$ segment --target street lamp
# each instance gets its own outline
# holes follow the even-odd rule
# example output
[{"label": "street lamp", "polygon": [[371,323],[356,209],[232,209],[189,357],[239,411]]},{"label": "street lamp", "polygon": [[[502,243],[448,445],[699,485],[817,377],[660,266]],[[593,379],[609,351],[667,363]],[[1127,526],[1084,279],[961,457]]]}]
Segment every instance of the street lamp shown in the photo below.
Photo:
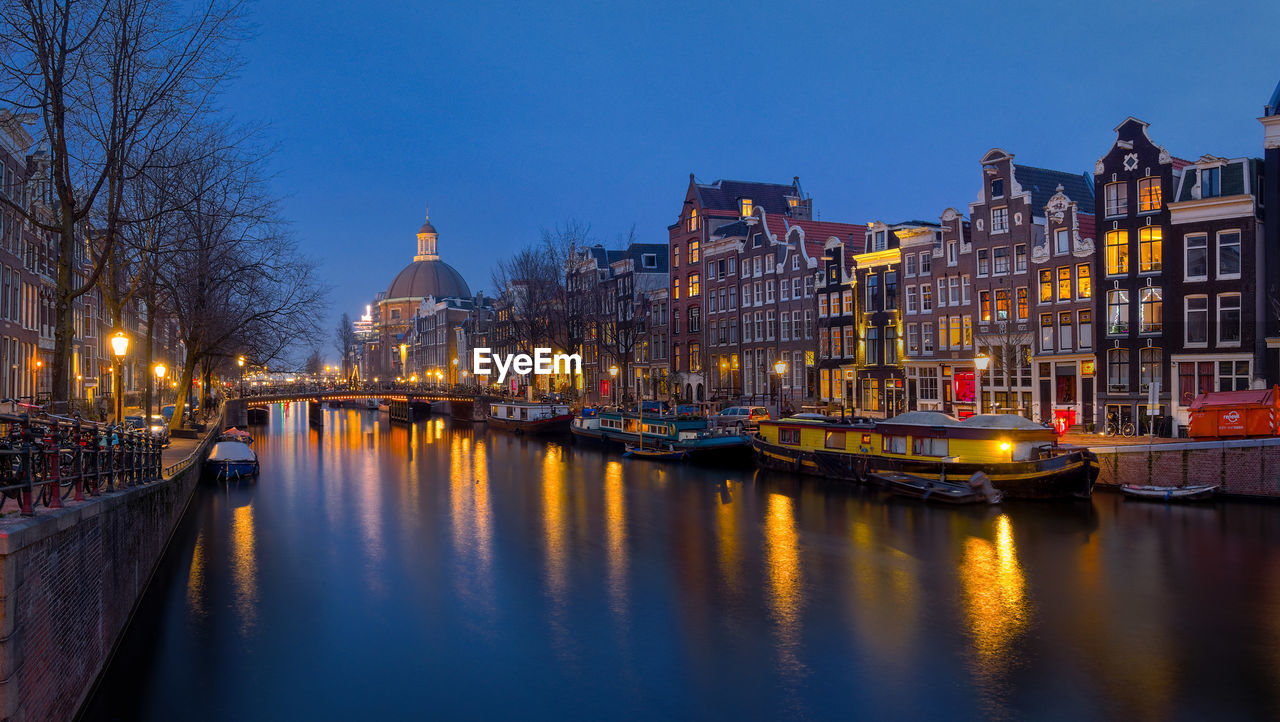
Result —
[{"label": "street lamp", "polygon": [[244,397],[244,375],[245,357],[242,355],[237,358],[237,364],[240,370],[240,396]]},{"label": "street lamp", "polygon": [[[155,363],[153,371],[157,381],[156,390],[157,398],[157,402],[162,401],[162,396],[163,380],[167,372],[166,366],[162,363]],[[148,426],[150,426],[150,419],[151,409],[148,405],[147,413],[147,417],[146,421]]]},{"label": "street lamp", "polygon": [[990,362],[990,357],[980,354],[974,358],[974,364],[976,371],[976,387],[977,401],[976,408],[978,414],[982,414],[982,410],[983,402],[981,385],[982,375],[987,369]]},{"label": "street lamp", "polygon": [[616,386],[616,378],[619,372],[618,366],[612,364],[609,370],[611,378],[611,401],[613,401],[616,407],[616,397],[617,393]]},{"label": "street lamp", "polygon": [[787,369],[787,363],[781,358],[774,363],[774,369],[777,375],[777,403],[779,416],[781,416],[782,379]]},{"label": "street lamp", "polygon": [[452,366],[452,374],[451,385],[456,385],[458,381],[458,358],[454,357],[451,362]]},{"label": "street lamp", "polygon": [[129,339],[121,329],[110,338],[110,343],[115,360],[115,377],[113,382],[116,394],[115,424],[123,424],[124,401],[123,394],[123,375],[122,370],[123,358],[128,353]]},{"label": "street lamp", "polygon": [[33,378],[33,387],[32,391],[33,403],[38,399],[38,394],[39,376],[43,365],[43,361],[37,358],[34,363]]},{"label": "street lamp", "polygon": [[401,367],[402,375],[407,373],[406,363],[407,365],[407,344],[402,342],[399,346],[401,361]]}]

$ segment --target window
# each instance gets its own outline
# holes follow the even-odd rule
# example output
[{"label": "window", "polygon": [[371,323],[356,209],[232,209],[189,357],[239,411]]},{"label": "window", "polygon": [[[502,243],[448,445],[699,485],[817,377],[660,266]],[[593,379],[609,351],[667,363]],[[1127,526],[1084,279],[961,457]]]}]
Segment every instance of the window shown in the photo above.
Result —
[{"label": "window", "polygon": [[1184,255],[1185,261],[1184,280],[1191,281],[1203,281],[1208,279],[1208,259],[1207,234],[1194,234],[1184,236]]},{"label": "window", "polygon": [[950,241],[947,245],[947,260],[948,266],[955,266],[958,262],[958,243],[955,241]]},{"label": "window", "polygon": [[1004,194],[1004,180],[1001,178],[996,178],[992,180],[990,185],[991,189],[991,198],[1001,198]]},{"label": "window", "polygon": [[1162,379],[1161,349],[1157,347],[1144,347],[1139,350],[1140,373],[1139,384],[1139,389],[1145,391],[1149,389],[1152,383],[1160,383]]},{"label": "window", "polygon": [[735,310],[737,307],[737,286],[735,285],[728,288],[728,310]]},{"label": "window", "polygon": [[758,306],[762,305],[763,301],[762,292],[762,285],[760,281],[755,281],[753,284],[753,305]]},{"label": "window", "polygon": [[741,217],[745,218],[751,216],[753,211],[753,204],[751,199],[747,198],[740,199],[740,207]]},{"label": "window", "polygon": [[933,327],[932,323],[923,323],[921,326],[921,341],[923,354],[932,354],[934,346],[933,339]]},{"label": "window", "polygon": [[1053,314],[1048,313],[1040,315],[1040,343],[1042,351],[1053,351],[1054,345]]},{"label": "window", "polygon": [[928,284],[923,284],[919,287],[920,295],[920,306],[922,314],[932,311],[932,287]]},{"label": "window", "polygon": [[790,300],[790,283],[784,278],[779,284],[779,300],[784,301]]},{"label": "window", "polygon": [[823,294],[819,296],[818,303],[818,314],[819,318],[825,318],[828,314],[828,309],[827,296]]},{"label": "window", "polygon": [[898,342],[896,332],[896,327],[891,325],[885,327],[883,332],[884,344],[884,363],[888,365],[898,364]]},{"label": "window", "polygon": [[1090,310],[1079,310],[1078,315],[1079,335],[1078,342],[1080,349],[1087,349],[1092,347],[1092,325],[1091,321],[1092,313]]},{"label": "window", "polygon": [[1217,279],[1240,278],[1241,244],[1239,231],[1224,231],[1217,234],[1218,265]]},{"label": "window", "polygon": [[690,214],[688,220],[688,231],[696,231],[698,228],[698,212],[697,208],[691,208]]},{"label": "window", "polygon": [[916,254],[906,254],[904,258],[904,277],[911,277],[915,276],[915,270]]},{"label": "window", "polygon": [[1009,251],[1008,247],[1001,247],[993,249],[993,275],[1007,275],[1009,272]]},{"label": "window", "polygon": [[871,274],[866,277],[867,285],[866,302],[868,311],[880,311],[880,279],[878,274]]},{"label": "window", "polygon": [[879,231],[875,233],[874,250],[878,251],[887,249],[887,231]]},{"label": "window", "polygon": [[771,340],[775,339],[776,321],[775,311],[769,310],[767,313],[767,340]]},{"label": "window", "polygon": [[773,280],[769,280],[765,282],[765,302],[770,304],[774,303],[775,297],[775,285]]},{"label": "window", "polygon": [[958,316],[951,316],[949,319],[949,344],[952,349],[960,348],[962,343],[962,333],[961,318]]},{"label": "window", "polygon": [[798,277],[793,277],[791,284],[791,293],[793,299],[801,299],[801,279]]},{"label": "window", "polygon": [[1139,332],[1144,334],[1149,333],[1159,333],[1162,329],[1162,293],[1160,288],[1154,287],[1145,287],[1140,290],[1140,325]]},{"label": "window", "polygon": [[1008,231],[1008,212],[1007,208],[1001,207],[992,210],[991,217],[991,233],[997,233]]},{"label": "window", "polygon": [[1105,188],[1105,200],[1106,216],[1112,216],[1123,215],[1127,214],[1127,185],[1123,182],[1108,184]]},{"label": "window", "polygon": [[680,254],[680,248],[678,244],[676,245],[672,245],[671,249],[672,255],[672,268],[679,268]]},{"label": "window", "polygon": [[832,357],[838,357],[842,355],[841,334],[839,328],[832,328],[830,335],[830,353]]},{"label": "window", "polygon": [[[691,306],[688,310],[688,331],[691,333],[701,331],[700,320],[700,307],[696,306]],[[691,346],[691,354],[692,352],[692,344]]]},{"label": "window", "polygon": [[1124,348],[1113,348],[1107,350],[1107,368],[1108,390],[1114,392],[1124,392],[1128,390],[1129,384],[1129,350]]},{"label": "window", "polygon": [[819,335],[819,353],[825,357],[830,357],[830,352],[829,348],[831,331],[828,327],[821,327]]},{"label": "window", "polygon": [[1189,296],[1184,299],[1185,344],[1189,346],[1206,346],[1208,338],[1208,296]]},{"label": "window", "polygon": [[920,260],[919,265],[919,275],[929,275],[931,271],[931,253],[927,251],[921,253],[919,257]]},{"label": "window", "polygon": [[[912,446],[912,454],[919,456],[944,457],[949,456],[948,447],[948,439],[944,438],[913,437]],[[932,382],[936,388],[936,378]]]},{"label": "window", "polygon": [[804,295],[806,298],[812,296],[814,289],[814,280],[812,276],[806,276],[804,279]]},{"label": "window", "polygon": [[1072,297],[1072,286],[1071,271],[1070,267],[1061,267],[1057,268],[1058,290],[1057,300],[1061,301],[1069,301]]},{"label": "window", "polygon": [[1138,182],[1139,206],[1139,212],[1145,212],[1158,211],[1162,205],[1160,179],[1156,177],[1141,178]]},{"label": "window", "polygon": [[732,276],[736,274],[736,259],[732,256],[727,259],[728,261],[728,275]]},{"label": "window", "polygon": [[1106,262],[1108,275],[1116,275],[1128,273],[1128,247],[1127,230],[1113,230],[1106,233]]},{"label": "window", "polygon": [[1250,362],[1246,360],[1239,360],[1235,361],[1218,361],[1219,391],[1245,390],[1249,389],[1250,375]]},{"label": "window", "polygon": [[1010,294],[1009,289],[997,289],[995,293],[996,303],[996,321],[1008,321],[1010,317]]},{"label": "window", "polygon": [[[752,275],[756,277],[761,276],[762,258],[758,256],[753,258],[752,265]],[[756,236],[759,238],[759,235]]]},{"label": "window", "polygon": [[844,329],[844,356],[856,356],[856,330],[854,326],[846,326]]},{"label": "window", "polygon": [[917,309],[916,302],[916,286],[907,286],[905,289],[905,312],[908,314],[915,314]]},{"label": "window", "polygon": [[829,294],[830,298],[830,316],[836,316],[840,315],[840,292],[833,292]]},{"label": "window", "polygon": [[1161,271],[1162,262],[1162,229],[1158,226],[1145,226],[1139,231],[1140,249],[1140,272]]},{"label": "window", "polygon": [[979,293],[979,317],[981,323],[987,323],[992,320],[991,303],[991,292],[988,290],[981,290]]},{"label": "window", "polygon": [[1127,334],[1129,330],[1130,315],[1129,308],[1129,291],[1125,289],[1114,289],[1107,292],[1107,321],[1108,327],[1107,331],[1108,335]]},{"label": "window", "polygon": [[1019,244],[1014,246],[1014,269],[1015,273],[1025,273],[1027,270],[1027,256],[1025,244]]},{"label": "window", "polygon": [[1029,319],[1028,302],[1028,287],[1019,287],[1017,290],[1017,320],[1021,321],[1025,321]]},{"label": "window", "polygon": [[854,295],[852,290],[844,290],[842,294],[843,313],[846,315],[853,315],[853,309]]},{"label": "window", "polygon": [[1039,273],[1039,301],[1042,303],[1050,303],[1053,299],[1053,278],[1051,269],[1041,269]]},{"label": "window", "polygon": [[939,369],[935,367],[925,367],[917,370],[918,378],[917,392],[918,398],[926,400],[939,400],[939,387],[938,383],[939,375]]},{"label": "window", "polygon": [[989,255],[987,249],[979,249],[977,252],[977,275],[980,277],[985,277],[989,275]]},{"label": "window", "polygon": [[960,302],[959,291],[959,278],[954,276],[948,278],[949,284],[948,305],[953,306],[958,306]]},{"label": "window", "polygon": [[806,310],[804,313],[804,338],[807,340],[812,339],[813,319],[811,310]]},{"label": "window", "polygon": [[949,332],[948,334],[949,324],[948,317],[945,316],[938,319],[938,348],[945,351],[948,347]]},{"label": "window", "polygon": [[1091,288],[1090,265],[1086,263],[1077,265],[1077,300],[1085,300],[1091,298]]},{"label": "window", "polygon": [[881,349],[880,330],[878,327],[868,326],[865,332],[865,351],[866,349],[865,362],[866,365],[879,365],[881,362]]},{"label": "window", "polygon": [[907,350],[908,356],[916,356],[919,352],[919,328],[917,324],[912,323],[906,325],[907,343]]},{"label": "window", "polygon": [[1064,255],[1070,252],[1069,230],[1064,228],[1062,229],[1057,229],[1055,233],[1055,254],[1060,255]]},{"label": "window", "polygon": [[691,298],[700,296],[700,274],[694,273],[689,276],[689,297]]},{"label": "window", "polygon": [[656,254],[647,253],[642,255],[641,259],[642,261],[642,267],[647,268],[657,268]]},{"label": "window", "polygon": [[965,348],[972,348],[973,341],[972,326],[972,316],[967,314],[962,317],[963,327],[963,344]]},{"label": "window", "polygon": [[800,259],[799,255],[793,255],[792,257],[791,270],[799,270],[799,265]]},{"label": "window", "polygon": [[1074,347],[1073,326],[1074,313],[1070,311],[1063,311],[1058,314],[1058,326],[1060,350],[1065,351],[1069,351]]},{"label": "window", "polygon": [[[885,274],[885,309],[892,310],[897,308],[897,289],[898,287],[896,271],[887,271]],[[849,313],[853,310],[849,308]]]},{"label": "window", "polygon": [[1220,168],[1205,168],[1200,171],[1200,197],[1203,199],[1216,197],[1220,195]]},{"label": "window", "polygon": [[1241,341],[1241,296],[1237,293],[1218,294],[1218,344],[1223,345],[1239,345]]},{"label": "window", "polygon": [[779,428],[779,444],[799,445],[800,441],[800,428],[784,428]]},{"label": "window", "polygon": [[969,275],[966,274],[961,276],[961,303],[967,305],[971,302],[971,280]]},{"label": "window", "polygon": [[672,298],[676,300],[680,299],[680,279],[677,277],[672,280],[673,285],[672,290]]},{"label": "window", "polygon": [[828,431],[825,433],[824,448],[833,449],[840,449],[842,450],[846,448],[846,432],[842,431]]}]

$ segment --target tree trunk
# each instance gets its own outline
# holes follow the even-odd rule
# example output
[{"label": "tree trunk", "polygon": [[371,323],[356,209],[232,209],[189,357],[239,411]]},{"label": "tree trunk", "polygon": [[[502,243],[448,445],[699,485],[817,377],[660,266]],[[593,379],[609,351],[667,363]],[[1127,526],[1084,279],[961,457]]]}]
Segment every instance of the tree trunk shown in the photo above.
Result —
[{"label": "tree trunk", "polygon": [[174,413],[170,421],[170,430],[181,428],[181,421],[185,412],[187,395],[185,391],[190,389],[195,369],[197,355],[189,349],[181,374],[174,406]]}]

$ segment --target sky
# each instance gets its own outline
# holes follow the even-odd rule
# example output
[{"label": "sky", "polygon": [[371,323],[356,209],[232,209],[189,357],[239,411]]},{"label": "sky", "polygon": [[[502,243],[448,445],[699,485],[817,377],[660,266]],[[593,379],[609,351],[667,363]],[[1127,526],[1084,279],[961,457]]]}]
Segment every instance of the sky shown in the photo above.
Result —
[{"label": "sky", "polygon": [[491,290],[494,261],[538,240],[540,230],[575,220],[588,224],[602,243],[615,243],[632,228],[644,242],[663,242],[682,205],[690,172],[701,182],[729,179],[785,183],[797,175],[822,221],[935,220],[949,206],[965,212],[980,190],[980,158],[993,146],[1014,153],[1022,164],[1089,173],[1127,115],[1148,121],[1152,138],[1179,157],[1262,155],[1259,115],[1280,79],[1276,40],[1280,2],[1162,2],[993,3],[984,9],[964,3],[557,2],[449,3],[265,0],[253,5],[254,35],[240,46],[244,68],[223,97],[226,110],[242,121],[268,123],[275,185],[297,238],[333,288],[326,326],[332,329],[343,311],[355,317],[413,256],[426,205],[440,234],[440,253],[476,290]]}]

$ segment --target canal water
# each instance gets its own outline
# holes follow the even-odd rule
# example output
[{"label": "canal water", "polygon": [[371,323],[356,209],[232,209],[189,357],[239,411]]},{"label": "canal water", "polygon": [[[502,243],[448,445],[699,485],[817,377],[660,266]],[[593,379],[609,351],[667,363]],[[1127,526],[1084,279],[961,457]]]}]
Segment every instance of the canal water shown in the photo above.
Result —
[{"label": "canal water", "polygon": [[1008,503],[997,509],[950,509],[890,500],[848,485],[756,471],[661,464],[434,418],[409,428],[380,423],[375,412],[326,409],[324,431],[309,430],[304,405],[274,406],[269,426],[255,429],[262,476],[255,484],[199,490],[119,650],[85,713],[88,719],[153,720],[414,719],[1020,719],[1131,719],[1280,718],[1280,506],[1238,503],[1180,507],[1127,501],[1106,492],[1080,504]]}]

